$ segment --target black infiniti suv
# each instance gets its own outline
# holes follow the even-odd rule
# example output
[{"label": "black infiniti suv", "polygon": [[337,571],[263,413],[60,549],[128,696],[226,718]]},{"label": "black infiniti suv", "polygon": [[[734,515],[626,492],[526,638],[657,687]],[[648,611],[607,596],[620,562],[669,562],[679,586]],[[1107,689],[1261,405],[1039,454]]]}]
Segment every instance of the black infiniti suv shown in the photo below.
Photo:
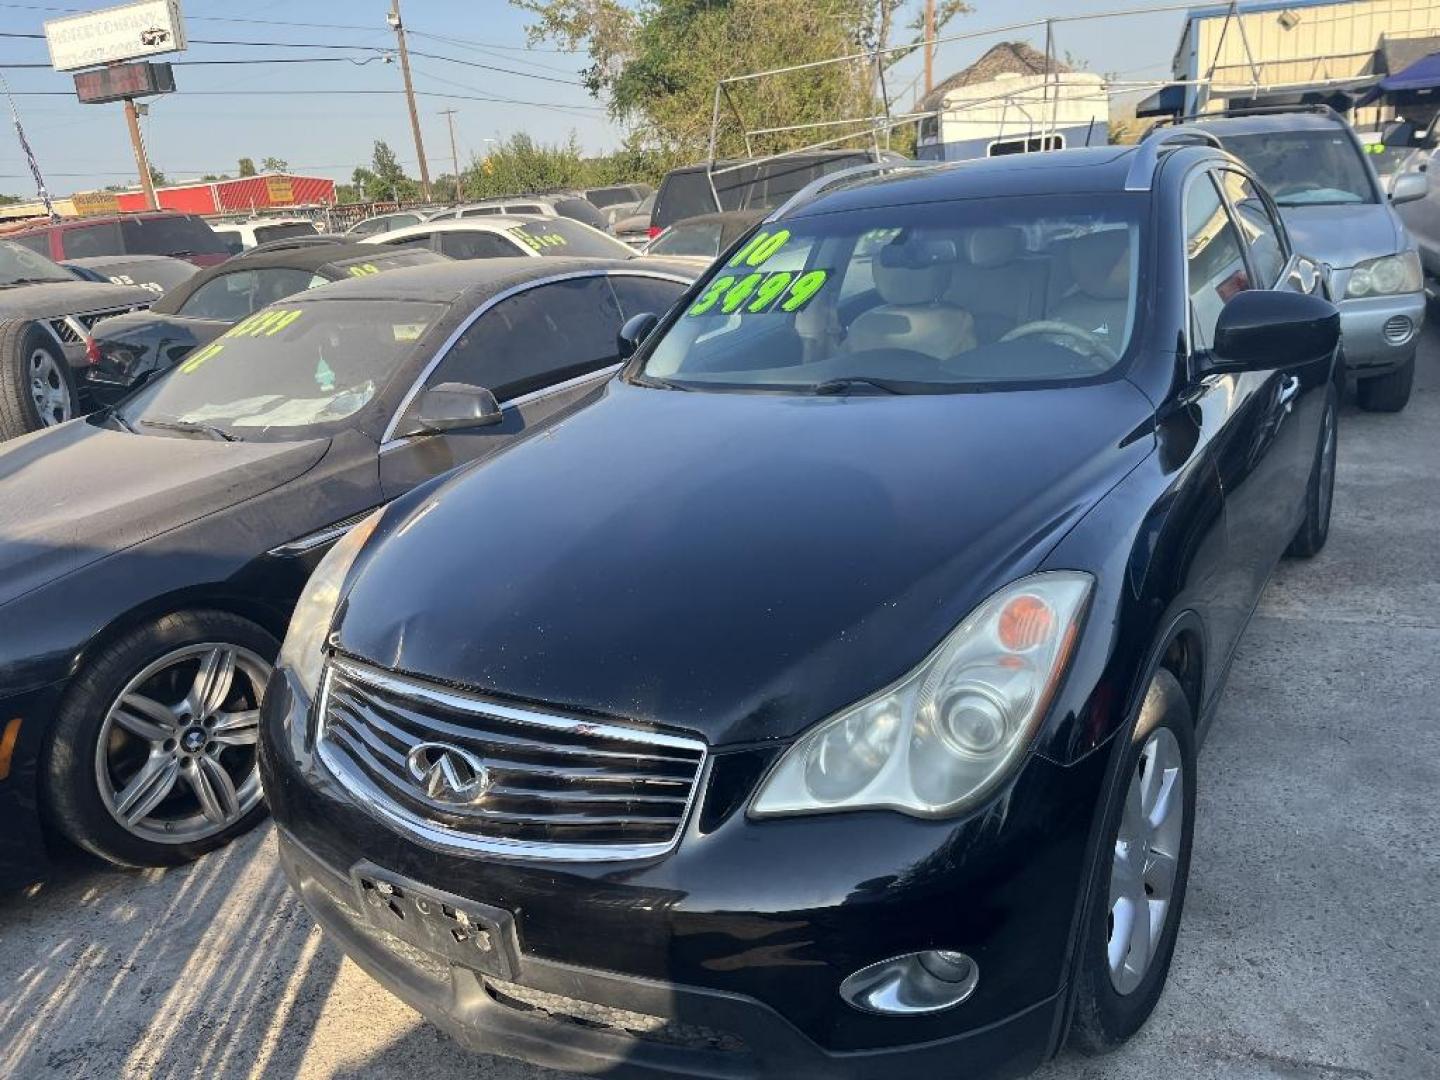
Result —
[{"label": "black infiniti suv", "polygon": [[366,520],[327,555],[295,617],[263,709],[262,766],[286,874],[325,931],[388,988],[470,1046],[578,1071],[709,1077],[979,1076],[1031,1068],[1066,1043],[1103,1051],[1133,1035],[1160,1000],[1181,920],[1195,813],[1196,745],[1206,734],[1234,646],[1277,559],[1315,554],[1328,537],[1336,442],[1338,316],[1317,266],[1292,250],[1275,206],[1244,165],[1195,130],[1178,129],[1141,144],[826,177],[802,191],[723,256],[666,316],[637,315],[621,333],[633,356],[592,405]]}]

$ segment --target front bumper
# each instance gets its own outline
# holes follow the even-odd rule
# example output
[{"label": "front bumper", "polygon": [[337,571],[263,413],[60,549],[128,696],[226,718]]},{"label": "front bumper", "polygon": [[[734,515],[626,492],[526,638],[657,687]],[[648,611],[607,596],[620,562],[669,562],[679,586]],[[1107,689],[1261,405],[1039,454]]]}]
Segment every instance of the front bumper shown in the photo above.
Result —
[{"label": "front bumper", "polygon": [[1389,296],[1366,297],[1344,300],[1338,304],[1341,316],[1342,346],[1346,368],[1351,375],[1362,377],[1381,375],[1393,370],[1414,353],[1426,312],[1426,300],[1423,292]]},{"label": "front bumper", "polygon": [[[1092,841],[1110,754],[1097,752],[1068,768],[1035,757],[995,805],[961,822],[927,822],[882,812],[750,821],[744,805],[774,748],[712,754],[698,805],[675,852],[661,858],[621,863],[565,863],[456,855],[422,848],[356,807],[304,746],[305,707],[282,672],[267,691],[261,763],[287,876],[321,926],[384,986],[469,1046],[558,1068],[652,1076],[758,1077],[1003,1076],[1029,1071],[1053,1053],[1063,1036],[1075,935],[1093,861]],[[395,938],[369,917],[353,875],[365,862],[431,889],[513,913],[516,956],[512,981],[500,982]],[[961,949],[977,959],[980,987],[964,1005],[928,1018],[879,1017],[858,1013],[838,997],[843,978],[868,963],[925,948]]]},{"label": "front bumper", "polygon": [[0,890],[18,888],[42,879],[48,870],[49,860],[41,823],[38,772],[42,747],[60,697],[62,686],[58,684],[0,699],[0,824]]}]

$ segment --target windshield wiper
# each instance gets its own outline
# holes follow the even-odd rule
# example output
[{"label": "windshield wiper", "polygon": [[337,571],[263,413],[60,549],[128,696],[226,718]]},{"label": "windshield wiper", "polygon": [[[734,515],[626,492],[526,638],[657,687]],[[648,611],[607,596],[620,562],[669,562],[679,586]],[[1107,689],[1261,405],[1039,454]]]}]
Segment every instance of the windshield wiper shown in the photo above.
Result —
[{"label": "windshield wiper", "polygon": [[102,421],[113,421],[126,432],[133,434],[137,433],[135,426],[125,417],[118,407],[113,405],[100,410],[98,418]]},{"label": "windshield wiper", "polygon": [[832,395],[846,393],[858,386],[872,387],[890,394],[900,394],[907,393],[906,384],[887,379],[862,376],[849,376],[830,379],[817,383],[805,388],[810,392],[819,395]]},{"label": "windshield wiper", "polygon": [[137,418],[137,422],[145,426],[159,429],[198,434],[204,434],[219,441],[233,442],[240,441],[239,437],[216,426],[177,418],[162,417],[152,419],[148,418],[142,419]]},{"label": "windshield wiper", "polygon": [[634,384],[649,387],[688,392],[692,388],[669,380],[649,375],[638,374],[631,376],[630,381]]}]

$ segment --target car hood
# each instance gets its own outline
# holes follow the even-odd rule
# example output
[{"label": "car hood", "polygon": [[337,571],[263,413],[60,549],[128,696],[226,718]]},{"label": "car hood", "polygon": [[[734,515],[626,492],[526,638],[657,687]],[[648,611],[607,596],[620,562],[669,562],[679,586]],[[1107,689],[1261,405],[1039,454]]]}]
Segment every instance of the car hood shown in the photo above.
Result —
[{"label": "car hood", "polygon": [[1347,205],[1281,207],[1281,213],[1295,251],[1337,269],[1348,269],[1365,260],[1393,254],[1405,247],[1403,232],[1389,204],[1355,204]]},{"label": "car hood", "polygon": [[896,679],[920,660],[983,596],[1034,567],[1079,517],[1150,451],[1152,405],[1124,380],[1084,387],[957,395],[816,397],[645,389],[612,380],[597,403],[454,478],[383,529],[358,566],[337,625],[339,649],[385,667],[526,700],[698,731],[714,744],[785,737]]},{"label": "car hood", "polygon": [[327,445],[326,439],[300,443],[227,443],[135,434],[105,429],[80,420],[31,434],[0,445],[0,605],[86,565],[196,519],[237,504],[299,476],[319,462]]},{"label": "car hood", "polygon": [[154,293],[141,287],[74,280],[0,288],[0,318],[18,317],[31,318],[79,313],[130,306],[149,305],[156,297]]}]

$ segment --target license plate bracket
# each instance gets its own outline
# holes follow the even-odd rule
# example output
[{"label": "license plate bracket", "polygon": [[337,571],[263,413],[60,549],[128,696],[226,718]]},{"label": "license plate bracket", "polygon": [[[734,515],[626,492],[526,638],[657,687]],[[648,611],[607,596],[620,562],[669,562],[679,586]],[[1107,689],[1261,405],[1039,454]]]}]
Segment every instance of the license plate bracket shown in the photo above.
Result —
[{"label": "license plate bracket", "polygon": [[369,863],[359,863],[351,870],[351,877],[362,907],[372,924],[413,945],[453,963],[507,981],[515,981],[518,969],[519,946],[512,913],[423,885]]}]

